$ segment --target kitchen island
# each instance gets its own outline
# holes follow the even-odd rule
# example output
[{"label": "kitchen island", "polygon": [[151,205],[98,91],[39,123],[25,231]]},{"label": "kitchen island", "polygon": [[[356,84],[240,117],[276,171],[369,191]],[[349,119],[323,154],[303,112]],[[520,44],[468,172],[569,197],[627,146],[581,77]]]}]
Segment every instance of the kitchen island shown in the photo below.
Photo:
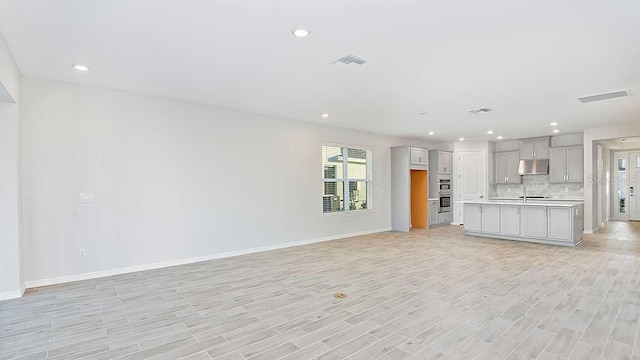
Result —
[{"label": "kitchen island", "polygon": [[576,246],[582,239],[584,224],[583,212],[584,208],[583,202],[573,201],[564,201],[512,200],[490,200],[481,199],[461,201],[464,208],[464,227],[466,235],[496,238],[566,246]]}]

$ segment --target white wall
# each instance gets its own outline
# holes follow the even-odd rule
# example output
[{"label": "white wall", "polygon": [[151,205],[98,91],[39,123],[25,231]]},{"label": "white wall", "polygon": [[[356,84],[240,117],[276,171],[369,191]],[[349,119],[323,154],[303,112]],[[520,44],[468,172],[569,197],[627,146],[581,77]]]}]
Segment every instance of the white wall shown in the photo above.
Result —
[{"label": "white wall", "polygon": [[636,121],[586,129],[584,131],[584,146],[585,192],[585,231],[590,232],[596,229],[598,224],[598,206],[601,205],[598,196],[598,187],[597,185],[599,181],[606,181],[606,179],[600,179],[597,171],[598,167],[597,150],[597,146],[596,141],[601,140],[628,137],[640,136],[640,120]]},{"label": "white wall", "polygon": [[[436,145],[214,108],[207,106],[76,85],[26,78],[23,82],[22,132],[24,205],[25,277],[31,283],[40,280],[255,248],[291,242],[390,228],[390,146],[410,143],[430,147]],[[324,142],[357,145],[371,149],[373,157],[373,211],[348,216],[322,215],[322,175],[321,146]],[[79,193],[95,193],[95,203],[79,203]],[[87,258],[79,258],[79,249],[86,249]]]},{"label": "white wall", "polygon": [[21,277],[20,246],[20,216],[19,191],[19,148],[18,144],[20,128],[18,106],[20,99],[20,73],[12,58],[4,39],[0,33],[0,299],[20,297],[22,281]]}]

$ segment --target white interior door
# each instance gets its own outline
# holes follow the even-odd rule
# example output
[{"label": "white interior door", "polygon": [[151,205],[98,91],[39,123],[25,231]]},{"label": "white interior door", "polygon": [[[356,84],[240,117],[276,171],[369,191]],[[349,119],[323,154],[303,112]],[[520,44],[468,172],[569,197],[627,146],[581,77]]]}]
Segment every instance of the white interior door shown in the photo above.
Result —
[{"label": "white interior door", "polygon": [[635,221],[640,221],[640,192],[639,194],[640,186],[640,152],[631,152],[629,155],[628,174],[629,190],[628,189],[629,199],[629,219]]},{"label": "white interior door", "polygon": [[[457,162],[456,184],[454,185],[455,201],[469,200],[483,198],[486,196],[486,183],[487,175],[486,171],[487,167],[485,152],[482,150],[470,150],[466,151],[460,151],[455,154]],[[454,215],[458,219],[454,219],[454,223],[464,223],[463,205],[454,202]]]}]

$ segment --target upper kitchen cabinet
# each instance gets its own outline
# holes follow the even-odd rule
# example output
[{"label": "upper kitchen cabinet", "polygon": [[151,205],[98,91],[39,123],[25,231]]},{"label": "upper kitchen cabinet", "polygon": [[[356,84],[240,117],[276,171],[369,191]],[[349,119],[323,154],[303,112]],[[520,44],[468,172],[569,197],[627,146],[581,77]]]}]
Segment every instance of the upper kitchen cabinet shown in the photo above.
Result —
[{"label": "upper kitchen cabinet", "polygon": [[438,157],[438,173],[441,174],[449,174],[449,176],[452,172],[453,158],[453,156],[451,152],[443,151],[437,151]]},{"label": "upper kitchen cabinet", "polygon": [[517,184],[521,183],[521,177],[518,173],[518,169],[520,160],[520,153],[516,150],[511,152],[495,152],[495,164],[496,176],[495,180],[496,184]]},{"label": "upper kitchen cabinet", "polygon": [[428,166],[428,155],[429,151],[430,150],[422,148],[412,147],[410,149],[410,164],[415,165]]},{"label": "upper kitchen cabinet", "polygon": [[550,181],[553,183],[561,183],[574,182],[579,183],[583,182],[584,178],[583,150],[583,146],[571,146],[569,147],[559,147],[551,149],[550,166]]},{"label": "upper kitchen cabinet", "polygon": [[521,159],[549,159],[549,149],[550,141],[549,137],[540,138],[521,140],[520,153]]}]

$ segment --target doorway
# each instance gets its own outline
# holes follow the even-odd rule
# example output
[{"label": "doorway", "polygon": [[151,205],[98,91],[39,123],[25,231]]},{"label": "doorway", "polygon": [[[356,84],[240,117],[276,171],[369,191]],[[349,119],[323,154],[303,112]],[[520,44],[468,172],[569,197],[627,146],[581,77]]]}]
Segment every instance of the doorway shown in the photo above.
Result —
[{"label": "doorway", "polygon": [[640,200],[638,192],[640,188],[640,152],[629,152],[628,177],[628,191],[629,205],[628,203],[629,211],[629,220],[634,221],[640,221]]},{"label": "doorway", "polygon": [[411,228],[428,228],[428,171],[424,170],[411,170]]}]

